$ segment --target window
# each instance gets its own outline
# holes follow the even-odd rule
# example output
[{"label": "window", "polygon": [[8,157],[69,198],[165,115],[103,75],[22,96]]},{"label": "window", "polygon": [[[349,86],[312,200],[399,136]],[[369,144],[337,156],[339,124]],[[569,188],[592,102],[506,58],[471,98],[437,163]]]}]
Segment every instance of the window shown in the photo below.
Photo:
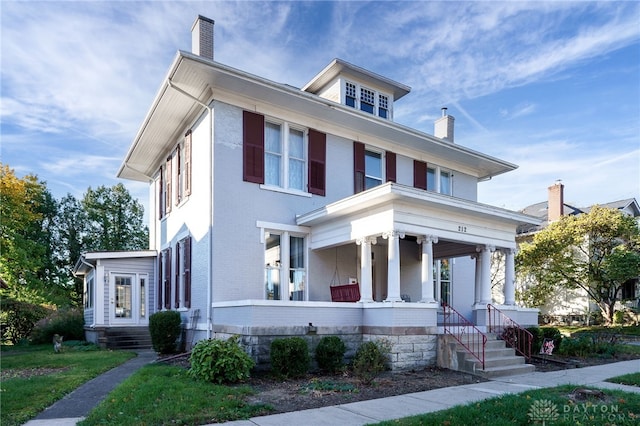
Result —
[{"label": "window", "polygon": [[414,187],[447,195],[452,195],[452,182],[453,174],[451,171],[443,169],[438,166],[428,166],[425,162],[414,160]]},{"label": "window", "polygon": [[141,277],[139,281],[140,293],[140,318],[145,318],[146,316],[146,277]]},{"label": "window", "polygon": [[361,95],[360,110],[373,114],[375,109],[375,92],[371,90],[365,88],[361,88]]},{"label": "window", "polygon": [[[306,250],[304,237],[292,235],[288,232],[274,232],[266,232],[265,245],[265,299],[270,300],[284,300],[305,301],[306,271],[305,254]],[[281,279],[288,275],[288,283],[284,284]]]},{"label": "window", "polygon": [[382,184],[386,181],[396,182],[396,155],[392,152],[379,151],[373,148],[365,148],[364,144],[360,142],[354,142],[354,193],[358,193]]},{"label": "window", "polygon": [[157,310],[167,309],[171,309],[171,286],[172,280],[171,276],[172,254],[171,248],[166,249],[161,251],[159,255],[158,262],[159,267],[158,276],[158,286],[156,300],[157,298]]},{"label": "window", "polygon": [[356,85],[352,83],[348,82],[346,82],[345,89],[345,104],[348,106],[356,108]]},{"label": "window", "polygon": [[132,276],[115,276],[115,318],[125,318],[129,319],[132,318]]},{"label": "window", "polygon": [[385,95],[379,94],[378,111],[378,115],[383,118],[389,118],[388,115],[389,111],[388,106],[388,97]]},{"label": "window", "polygon": [[176,309],[181,308],[190,308],[191,278],[191,238],[187,237],[179,241],[176,245],[176,252],[175,259],[176,263],[175,268],[176,274],[173,291],[174,297],[174,306]]},{"label": "window", "polygon": [[191,193],[192,170],[191,169],[191,130],[185,134],[184,142],[179,144],[171,154],[166,159],[164,165],[160,167],[159,173],[158,190],[158,218],[161,219],[171,212],[173,204],[178,205],[188,197]]},{"label": "window", "polygon": [[435,260],[433,265],[434,289],[436,293],[435,298],[440,301],[441,304],[451,305],[451,259],[442,259],[438,260]]},{"label": "window", "polygon": [[262,115],[244,111],[243,116],[243,181],[264,184],[270,189],[279,188],[297,193],[306,192],[317,195],[325,195],[326,134],[312,129],[307,130],[286,122],[266,121]]},{"label": "window", "polygon": [[94,284],[95,282],[93,274],[86,282],[86,285],[84,297],[84,307],[87,308],[92,308],[93,306]]},{"label": "window", "polygon": [[391,114],[389,102],[389,96],[384,94],[379,93],[371,89],[349,81],[345,81],[344,92],[345,93],[344,104],[346,105],[386,119],[391,119]]},{"label": "window", "polygon": [[382,154],[378,152],[374,152],[366,149],[365,154],[365,190],[369,189],[382,184],[383,183],[382,176]]}]

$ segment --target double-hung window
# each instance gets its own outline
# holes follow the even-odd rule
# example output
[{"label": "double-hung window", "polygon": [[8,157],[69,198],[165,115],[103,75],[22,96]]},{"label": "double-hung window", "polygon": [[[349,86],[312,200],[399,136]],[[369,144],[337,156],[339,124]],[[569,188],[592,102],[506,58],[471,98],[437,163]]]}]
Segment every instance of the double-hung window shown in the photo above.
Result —
[{"label": "double-hung window", "polygon": [[281,300],[302,301],[306,300],[305,294],[306,288],[306,268],[305,257],[306,249],[304,235],[295,235],[285,231],[266,232],[265,245],[265,298],[269,300]]},{"label": "double-hung window", "polygon": [[447,195],[452,195],[452,189],[453,173],[449,170],[444,169],[438,166],[428,165],[424,162],[416,160],[414,162],[414,187]]},{"label": "double-hung window", "polygon": [[265,177],[265,184],[268,185],[298,191],[304,191],[306,187],[306,145],[305,140],[306,136],[303,130],[292,127],[287,123],[276,123],[267,121],[265,124],[265,169],[264,173]]},{"label": "double-hung window", "polygon": [[365,150],[365,190],[369,189],[382,184],[383,183],[382,168],[382,153],[369,150]]}]

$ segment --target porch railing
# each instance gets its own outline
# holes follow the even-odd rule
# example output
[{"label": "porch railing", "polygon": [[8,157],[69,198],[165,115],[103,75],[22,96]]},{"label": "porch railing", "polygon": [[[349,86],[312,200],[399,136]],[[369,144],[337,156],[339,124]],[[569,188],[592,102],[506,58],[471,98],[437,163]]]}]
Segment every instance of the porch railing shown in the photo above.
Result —
[{"label": "porch railing", "polygon": [[483,333],[473,324],[457,311],[447,304],[443,304],[443,325],[445,334],[449,334],[475,358],[481,363],[483,370],[485,366],[485,349],[487,340],[487,336]]},{"label": "porch railing", "polygon": [[488,310],[489,332],[497,334],[498,338],[504,340],[509,347],[514,348],[516,352],[523,356],[528,360],[531,358],[533,335],[529,331],[522,327],[509,317],[493,305],[487,304]]}]

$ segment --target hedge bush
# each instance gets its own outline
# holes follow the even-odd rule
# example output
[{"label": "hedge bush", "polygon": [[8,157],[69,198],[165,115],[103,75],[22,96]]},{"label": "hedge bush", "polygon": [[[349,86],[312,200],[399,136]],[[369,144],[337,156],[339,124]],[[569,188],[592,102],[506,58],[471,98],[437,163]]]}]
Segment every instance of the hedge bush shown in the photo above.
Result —
[{"label": "hedge bush", "polygon": [[16,344],[28,338],[35,326],[37,322],[46,317],[52,311],[42,306],[26,302],[18,301],[7,297],[0,299],[0,329],[2,342],[7,341]]},{"label": "hedge bush", "polygon": [[190,358],[191,367],[189,370],[189,375],[194,378],[209,382],[220,383],[233,383],[245,380],[250,377],[250,371],[256,364],[240,346],[238,342],[238,336],[234,336],[226,340],[214,339],[200,340],[193,349]]},{"label": "hedge bush", "polygon": [[153,349],[160,354],[168,354],[175,353],[177,349],[177,341],[181,333],[181,317],[178,311],[163,311],[152,314],[149,318],[149,328]]},{"label": "hedge bush", "polygon": [[278,377],[293,378],[305,376],[309,368],[310,358],[307,342],[303,338],[297,337],[275,339],[270,346],[270,359],[272,372]]},{"label": "hedge bush", "polygon": [[340,337],[336,336],[323,336],[315,349],[315,357],[320,369],[331,373],[335,373],[341,370],[343,366],[343,360],[346,350],[346,346]]},{"label": "hedge bush", "polygon": [[31,342],[38,344],[51,343],[54,335],[57,334],[63,337],[64,341],[76,340],[80,341],[84,340],[84,317],[82,309],[78,308],[73,308],[69,309],[62,309],[52,313],[37,323],[31,334]]},{"label": "hedge bush", "polygon": [[363,383],[370,384],[380,373],[388,368],[390,349],[390,344],[384,339],[366,342],[359,347],[353,361],[353,372]]}]

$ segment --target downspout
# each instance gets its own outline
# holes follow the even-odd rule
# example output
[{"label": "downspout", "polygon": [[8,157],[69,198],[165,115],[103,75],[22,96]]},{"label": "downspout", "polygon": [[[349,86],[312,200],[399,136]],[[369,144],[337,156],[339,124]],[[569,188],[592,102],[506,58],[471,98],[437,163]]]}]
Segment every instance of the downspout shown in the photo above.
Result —
[{"label": "downspout", "polygon": [[210,176],[210,193],[211,201],[209,207],[210,228],[209,233],[209,255],[208,264],[209,262],[207,285],[207,312],[206,316],[207,320],[207,338],[210,339],[212,335],[212,291],[213,267],[213,237],[212,233],[213,227],[213,189],[214,185],[213,178],[214,174],[213,169],[213,107],[204,103],[192,95],[175,85],[169,77],[166,81],[169,87],[175,90],[179,93],[187,97],[208,111],[209,119],[209,142],[211,167],[209,168]]}]

